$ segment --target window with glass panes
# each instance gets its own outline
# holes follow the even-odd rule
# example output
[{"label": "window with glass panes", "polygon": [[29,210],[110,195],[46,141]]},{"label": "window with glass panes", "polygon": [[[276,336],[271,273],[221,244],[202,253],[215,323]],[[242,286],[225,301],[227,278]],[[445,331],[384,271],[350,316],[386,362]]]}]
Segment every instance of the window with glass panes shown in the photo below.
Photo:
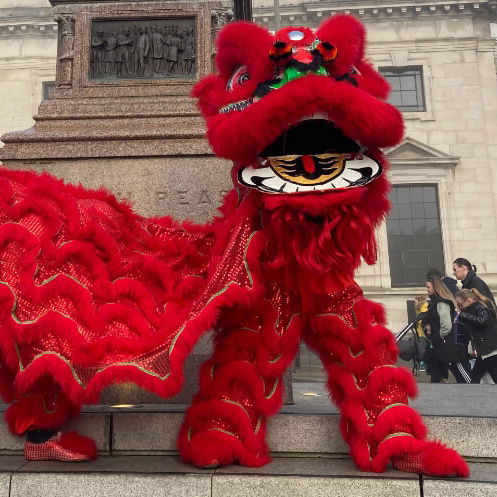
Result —
[{"label": "window with glass panes", "polygon": [[391,86],[391,93],[388,100],[391,104],[396,106],[400,110],[406,112],[411,112],[415,111],[420,112],[426,111],[422,69],[422,66],[409,66],[405,67],[384,67],[379,69],[382,74],[387,80]]},{"label": "window with glass panes", "polygon": [[444,272],[444,261],[437,185],[393,185],[390,197],[392,205],[392,209],[387,221],[387,232],[391,279],[392,287],[424,286],[427,269],[434,268]]}]

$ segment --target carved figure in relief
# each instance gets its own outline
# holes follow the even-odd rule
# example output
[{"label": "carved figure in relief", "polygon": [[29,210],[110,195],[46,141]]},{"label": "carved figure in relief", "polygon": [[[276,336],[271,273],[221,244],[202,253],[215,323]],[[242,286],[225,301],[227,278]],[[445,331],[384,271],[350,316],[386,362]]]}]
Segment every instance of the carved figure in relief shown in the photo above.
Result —
[{"label": "carved figure in relief", "polygon": [[130,46],[131,42],[130,35],[130,30],[126,28],[123,28],[121,34],[120,32],[117,36],[116,65],[117,65],[117,76],[122,77],[130,74]]},{"label": "carved figure in relief", "polygon": [[117,37],[117,32],[112,33],[107,35],[104,40],[105,44],[104,45],[104,60],[105,64],[104,68],[104,72],[108,74],[116,74],[116,59]]},{"label": "carved figure in relief", "polygon": [[139,34],[136,47],[137,57],[138,61],[137,68],[137,72],[139,76],[143,76],[145,71],[145,59],[148,55],[150,47],[150,43],[148,37],[145,32],[145,28],[141,27],[139,29]]},{"label": "carved figure in relief", "polygon": [[162,61],[163,57],[163,38],[161,34],[156,26],[152,28],[151,43],[151,56],[153,60],[153,69],[155,73],[160,73],[160,65]]},{"label": "carved figure in relief", "polygon": [[91,47],[92,45],[91,71],[93,76],[97,75],[103,72],[103,65],[104,43],[103,31],[98,31],[92,36]]},{"label": "carved figure in relief", "polygon": [[178,35],[178,31],[177,26],[173,26],[170,38],[169,52],[168,55],[169,60],[168,73],[169,75],[173,75],[177,73],[178,67],[178,49],[180,42]]},{"label": "carved figure in relief", "polygon": [[184,57],[185,63],[185,73],[190,76],[193,72],[194,63],[195,59],[195,42],[193,34],[193,30],[186,30],[185,49]]},{"label": "carved figure in relief", "polygon": [[[234,463],[257,467],[270,461],[266,439],[267,419],[279,410],[283,397],[283,376],[303,340],[318,353],[327,371],[329,392],[341,411],[341,432],[359,469],[382,473],[390,462],[396,469],[434,475],[467,476],[469,467],[455,451],[429,439],[421,416],[408,405],[417,388],[410,372],[395,366],[398,353],[381,305],[365,299],[353,276],[362,259],[372,265],[376,256],[375,228],[388,211],[388,164],[380,149],[398,144],[404,132],[400,111],[387,103],[388,83],[364,58],[365,34],[362,24],[351,16],[334,16],[314,31],[304,27],[286,27],[274,35],[251,23],[234,23],[223,28],[217,40],[216,73],[206,77],[192,89],[207,124],[207,136],[216,155],[233,160],[234,189],[226,196],[218,217],[205,226],[166,218],[143,219],[107,193],[67,185],[47,175],[3,170],[0,176],[0,389],[10,406],[5,416],[13,433],[28,435],[25,451],[27,459],[87,460],[97,456],[93,442],[85,436],[59,432],[64,423],[78,412],[82,403],[97,402],[100,391],[109,384],[128,380],[166,397],[177,392],[183,382],[183,363],[202,333],[215,329],[213,356],[201,367],[199,390],[186,414],[177,442],[183,459],[202,468]],[[150,46],[141,27],[137,46],[140,50],[140,71]],[[169,62],[177,63],[178,35],[176,26],[171,35]]]}]

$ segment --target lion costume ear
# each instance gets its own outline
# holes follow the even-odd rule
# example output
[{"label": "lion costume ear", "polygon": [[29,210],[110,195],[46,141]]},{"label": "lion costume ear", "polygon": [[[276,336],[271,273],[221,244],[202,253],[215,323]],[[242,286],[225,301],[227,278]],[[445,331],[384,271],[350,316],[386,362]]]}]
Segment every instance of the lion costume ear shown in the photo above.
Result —
[{"label": "lion costume ear", "polygon": [[271,64],[268,53],[273,41],[272,35],[265,29],[255,24],[247,22],[235,22],[227,25],[220,31],[216,41],[217,50],[216,61],[216,67],[221,76],[229,78],[233,72],[238,66],[243,65],[248,68],[250,77],[261,81],[273,78],[273,64]]},{"label": "lion costume ear", "polygon": [[323,22],[317,30],[316,35],[322,43],[328,43],[337,48],[337,55],[334,61],[329,63],[328,69],[334,76],[338,77],[343,75],[353,66],[358,66],[364,57],[365,40],[366,36],[364,27],[360,21],[353,17],[348,15],[336,15],[331,18]]}]

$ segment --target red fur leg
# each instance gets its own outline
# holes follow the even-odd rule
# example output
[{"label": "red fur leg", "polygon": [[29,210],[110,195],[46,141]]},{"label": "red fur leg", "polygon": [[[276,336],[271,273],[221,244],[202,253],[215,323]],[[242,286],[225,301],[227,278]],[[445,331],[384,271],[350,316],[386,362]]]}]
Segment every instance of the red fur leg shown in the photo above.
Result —
[{"label": "red fur leg", "polygon": [[81,435],[76,432],[61,433],[59,432],[45,442],[39,443],[26,442],[24,451],[24,455],[27,460],[51,460],[69,462],[81,462],[96,459],[97,455],[97,451],[95,443],[91,438]]},{"label": "red fur leg", "polygon": [[410,372],[394,365],[397,359],[397,351],[391,332],[382,326],[383,316],[381,306],[361,299],[354,305],[352,318],[341,319],[333,315],[318,316],[311,320],[311,331],[306,338],[310,345],[319,351],[329,376],[328,385],[331,394],[342,411],[341,428],[344,438],[350,445],[350,453],[359,468],[367,471],[384,472],[390,461],[396,469],[430,475],[445,476],[469,476],[468,466],[458,453],[437,442],[426,441],[427,430],[419,414],[408,405],[408,398],[416,395],[416,385]]},{"label": "red fur leg", "polygon": [[265,440],[266,418],[278,411],[282,402],[283,384],[281,375],[291,362],[297,349],[299,324],[297,320],[285,330],[287,334],[284,341],[273,327],[266,327],[249,320],[244,327],[225,329],[218,332],[212,359],[203,365],[200,375],[200,390],[188,411],[179,435],[178,443],[182,459],[199,467],[206,468],[238,462],[242,465],[255,467],[263,465],[270,461]]}]

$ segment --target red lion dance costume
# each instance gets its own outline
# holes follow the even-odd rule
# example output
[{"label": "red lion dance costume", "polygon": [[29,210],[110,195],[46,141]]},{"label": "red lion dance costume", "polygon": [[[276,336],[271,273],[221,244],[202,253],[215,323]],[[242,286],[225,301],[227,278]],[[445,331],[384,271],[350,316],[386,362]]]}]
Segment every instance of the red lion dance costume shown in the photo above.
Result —
[{"label": "red lion dance costume", "polygon": [[401,114],[385,101],[389,86],[364,58],[364,26],[350,16],[337,16],[324,22],[314,34],[308,27],[285,28],[274,36],[250,22],[227,25],[218,37],[217,74],[206,77],[192,91],[207,122],[209,140],[216,155],[233,160],[234,190],[226,196],[220,216],[207,225],[176,222],[170,218],[144,219],[104,191],[91,191],[65,184],[49,176],[3,170],[0,179],[0,341],[2,393],[11,405],[5,415],[13,434],[29,434],[24,455],[30,459],[86,460],[97,456],[92,440],[75,433],[61,433],[58,429],[86,403],[97,401],[100,390],[110,383],[129,381],[167,397],[181,388],[183,361],[203,332],[215,328],[214,354],[200,370],[200,389],[186,415],[177,443],[183,459],[203,468],[232,463],[258,467],[270,461],[265,440],[267,418],[282,406],[283,374],[293,360],[302,339],[320,355],[326,369],[330,394],[341,410],[341,432],[359,469],[382,473],[390,461],[396,469],[436,475],[468,475],[467,465],[456,452],[426,438],[426,429],[419,415],[407,403],[417,390],[410,372],[396,367],[397,350],[381,306],[365,299],[353,276],[361,257],[371,265],[375,259],[374,229],[388,212],[386,161],[379,148],[396,145],[403,135]]}]

